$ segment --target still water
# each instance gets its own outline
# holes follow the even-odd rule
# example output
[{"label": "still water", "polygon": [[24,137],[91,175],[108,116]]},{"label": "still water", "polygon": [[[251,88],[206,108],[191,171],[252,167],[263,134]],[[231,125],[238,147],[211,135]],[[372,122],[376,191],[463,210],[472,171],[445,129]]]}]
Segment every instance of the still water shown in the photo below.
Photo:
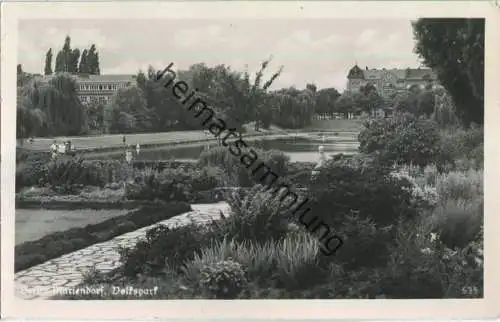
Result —
[{"label": "still water", "polygon": [[[308,133],[292,134],[288,137],[271,139],[264,139],[247,141],[248,147],[257,147],[266,150],[275,149],[280,150],[290,157],[291,161],[314,162],[318,161],[318,147],[324,145],[324,150],[327,155],[334,155],[339,153],[350,154],[357,153],[358,143],[355,133],[345,133]],[[186,160],[197,160],[202,151],[208,148],[217,146],[219,144],[213,142],[209,144],[198,144],[179,147],[170,147],[144,148],[140,150],[140,154],[136,158],[139,160],[163,160],[167,159]],[[116,159],[120,159],[124,158],[124,153],[120,151],[115,152],[109,152],[105,154],[106,158]],[[102,153],[98,158],[102,158]]]}]

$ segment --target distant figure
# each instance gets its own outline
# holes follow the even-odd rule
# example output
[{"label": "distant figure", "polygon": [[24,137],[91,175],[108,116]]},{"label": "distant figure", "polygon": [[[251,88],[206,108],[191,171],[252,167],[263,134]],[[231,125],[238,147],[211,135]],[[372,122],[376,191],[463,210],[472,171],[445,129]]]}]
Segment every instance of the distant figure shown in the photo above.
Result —
[{"label": "distant figure", "polygon": [[138,142],[136,145],[136,152],[138,156],[140,152],[140,146]]},{"label": "distant figure", "polygon": [[124,135],[122,140],[124,145],[126,145],[126,138]]},{"label": "distant figure", "polygon": [[56,140],[54,140],[50,147],[51,155],[52,153],[52,158],[55,158],[57,154],[58,149],[58,145]]},{"label": "distant figure", "polygon": [[32,138],[31,136],[28,141],[30,144],[33,144],[34,140],[33,136]]},{"label": "distant figure", "polygon": [[65,142],[58,144],[58,148],[57,152],[60,154],[65,154],[66,152],[67,143],[63,143]]}]

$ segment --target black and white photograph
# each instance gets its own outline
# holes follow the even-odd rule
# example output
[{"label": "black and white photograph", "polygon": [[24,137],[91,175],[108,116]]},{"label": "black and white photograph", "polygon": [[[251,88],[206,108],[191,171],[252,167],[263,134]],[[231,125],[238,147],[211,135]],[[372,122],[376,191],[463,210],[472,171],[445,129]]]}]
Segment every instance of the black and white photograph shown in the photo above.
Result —
[{"label": "black and white photograph", "polygon": [[[124,304],[155,300],[309,300],[373,300],[371,304],[403,300],[485,300],[485,237],[496,231],[493,220],[485,230],[486,211],[495,212],[494,199],[486,208],[485,189],[494,198],[494,192],[485,188],[485,168],[495,161],[485,161],[485,120],[495,123],[495,100],[490,69],[499,70],[498,50],[500,46],[488,36],[498,23],[487,12],[496,8],[494,2],[478,1],[476,5],[435,5],[427,16],[424,3],[390,8],[388,3],[368,4],[364,13],[362,2],[327,3],[332,16],[321,12],[321,3],[276,3],[272,6],[234,2],[214,2],[213,17],[206,12],[210,3],[162,3],[150,19],[146,14],[156,3],[88,3],[76,9],[76,3],[37,4],[40,15],[13,9],[17,16],[3,23],[2,57],[7,49],[11,58],[3,57],[2,94],[2,201],[2,245],[7,237],[12,258],[2,257],[2,272],[12,272],[13,301],[64,303],[127,300]],[[489,186],[499,175],[491,168]],[[289,8],[280,18],[278,7]],[[498,144],[488,141],[490,152]]]}]

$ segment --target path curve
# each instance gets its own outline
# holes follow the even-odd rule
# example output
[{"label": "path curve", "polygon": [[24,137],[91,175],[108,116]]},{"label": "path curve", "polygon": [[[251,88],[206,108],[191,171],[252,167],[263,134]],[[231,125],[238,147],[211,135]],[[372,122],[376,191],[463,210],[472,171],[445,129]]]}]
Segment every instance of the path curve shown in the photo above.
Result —
[{"label": "path curve", "polygon": [[15,274],[15,295],[21,299],[32,300],[46,300],[55,294],[55,288],[69,287],[75,287],[83,281],[83,273],[94,267],[101,272],[108,272],[120,266],[118,250],[119,246],[133,247],[141,239],[145,237],[146,231],[161,224],[171,227],[180,226],[192,223],[205,223],[220,219],[221,211],[225,216],[229,215],[229,205],[225,202],[211,204],[193,204],[191,211],[134,231],[116,237],[106,242],[96,244],[62,256],[19,272]]}]

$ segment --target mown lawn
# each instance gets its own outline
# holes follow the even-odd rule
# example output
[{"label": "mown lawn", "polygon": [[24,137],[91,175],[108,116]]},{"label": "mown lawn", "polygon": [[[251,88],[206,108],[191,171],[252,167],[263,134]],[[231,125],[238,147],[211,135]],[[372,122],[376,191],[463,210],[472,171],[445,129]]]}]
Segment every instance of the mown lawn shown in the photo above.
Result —
[{"label": "mown lawn", "polygon": [[75,210],[70,211],[66,210],[28,209],[16,209],[15,220],[15,244],[17,245],[27,241],[34,241],[54,232],[67,230],[71,228],[84,227],[89,224],[95,224],[106,220],[112,218],[123,215],[132,210],[93,210],[89,209]]}]

